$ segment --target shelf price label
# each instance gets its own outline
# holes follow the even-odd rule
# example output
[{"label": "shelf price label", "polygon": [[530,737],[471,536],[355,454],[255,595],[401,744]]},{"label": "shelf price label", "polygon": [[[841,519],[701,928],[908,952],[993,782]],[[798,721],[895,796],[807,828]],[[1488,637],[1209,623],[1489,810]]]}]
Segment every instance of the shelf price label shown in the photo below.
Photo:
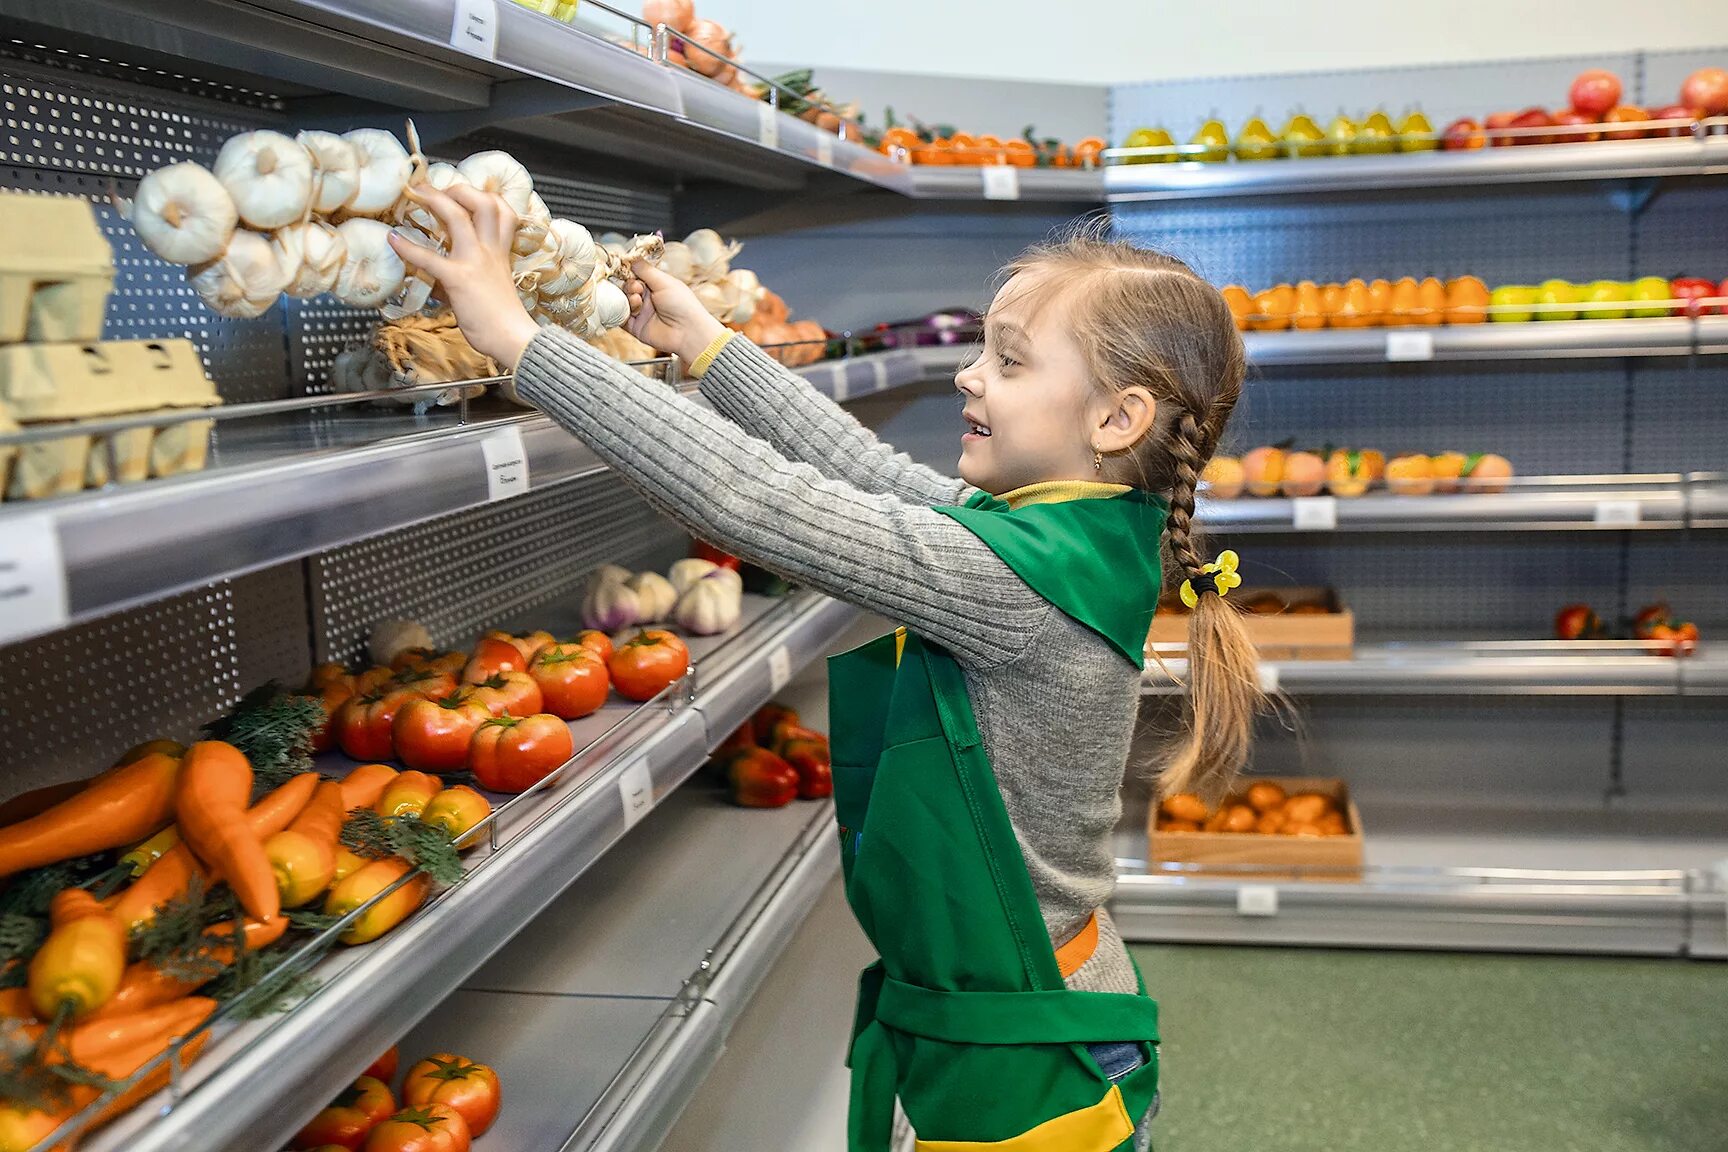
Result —
[{"label": "shelf price label", "polygon": [[529,467],[520,427],[511,426],[485,437],[480,443],[485,465],[488,490],[488,501],[498,501],[526,493],[529,488]]},{"label": "shelf price label", "polygon": [[984,199],[991,200],[1015,201],[1020,199],[1020,189],[1017,168],[1007,165],[987,165],[980,168]]},{"label": "shelf price label", "polygon": [[645,760],[639,760],[623,771],[619,779],[619,788],[623,811],[625,829],[629,830],[654,808],[654,792],[651,771]]},{"label": "shelf price label", "polygon": [[834,135],[826,130],[818,129],[816,141],[816,147],[818,163],[825,167],[832,167],[834,163]]},{"label": "shelf price label", "polygon": [[770,652],[768,662],[771,693],[778,694],[792,679],[792,670],[789,652],[784,645],[779,645]]},{"label": "shelf price label", "polygon": [[1337,528],[1337,498],[1328,496],[1316,497],[1300,497],[1292,499],[1294,528],[1299,531],[1331,531]]},{"label": "shelf price label", "polygon": [[495,59],[498,16],[495,0],[456,0],[450,42],[453,47],[466,53],[489,60]]},{"label": "shelf price label", "polygon": [[848,397],[850,388],[847,371],[848,365],[843,362],[834,365],[830,372],[832,399],[837,403],[844,402]]},{"label": "shelf price label", "polygon": [[780,145],[780,135],[779,114],[776,108],[764,101],[758,101],[757,106],[758,128],[758,143],[763,147],[777,150]]},{"label": "shelf price label", "polygon": [[1594,522],[1600,525],[1610,525],[1629,526],[1638,524],[1641,520],[1641,506],[1639,500],[1600,500],[1595,507]]},{"label": "shelf price label", "polygon": [[1278,914],[1278,889],[1271,885],[1243,884],[1237,890],[1237,914],[1247,917],[1270,917]]},{"label": "shelf price label", "polygon": [[0,524],[0,644],[60,627],[67,621],[68,611],[65,571],[55,519],[49,512],[7,516]]},{"label": "shelf price label", "polygon": [[1257,665],[1259,687],[1263,693],[1269,695],[1276,694],[1280,689],[1280,671],[1278,665],[1262,661]]},{"label": "shelf price label", "polygon": [[1391,330],[1386,333],[1385,358],[1388,362],[1409,361],[1428,361],[1434,358],[1433,334],[1426,331],[1403,331]]}]

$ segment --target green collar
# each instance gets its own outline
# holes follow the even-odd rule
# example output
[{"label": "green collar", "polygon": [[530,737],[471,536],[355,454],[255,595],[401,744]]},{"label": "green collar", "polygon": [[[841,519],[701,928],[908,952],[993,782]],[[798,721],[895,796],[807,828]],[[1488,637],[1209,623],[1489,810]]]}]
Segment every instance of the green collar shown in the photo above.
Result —
[{"label": "green collar", "polygon": [[1131,488],[1119,495],[1030,504],[1013,509],[1004,501],[980,490],[963,505],[933,509],[952,518],[977,536],[1041,596],[1079,622],[1097,632],[1137,667],[1143,667],[1147,636],[1162,587],[1160,544],[1169,504],[1163,498]]}]

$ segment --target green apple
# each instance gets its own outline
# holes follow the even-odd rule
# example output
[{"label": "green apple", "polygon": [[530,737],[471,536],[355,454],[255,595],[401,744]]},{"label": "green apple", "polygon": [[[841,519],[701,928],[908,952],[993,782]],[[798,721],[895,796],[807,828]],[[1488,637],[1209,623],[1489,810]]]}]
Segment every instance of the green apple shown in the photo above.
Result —
[{"label": "green apple", "polygon": [[[1537,290],[1536,303],[1549,306],[1578,304],[1580,298],[1579,288],[1566,280],[1551,279],[1542,283]],[[1537,311],[1534,318],[1538,320],[1573,320],[1579,317],[1577,308],[1560,307]]]},{"label": "green apple", "polygon": [[[1636,301],[1666,301],[1672,297],[1669,281],[1662,277],[1646,276],[1635,280],[1631,286],[1631,300]],[[1638,318],[1666,316],[1670,314],[1671,309],[1667,307],[1631,308],[1630,315]]]},{"label": "green apple", "polygon": [[1588,319],[1622,319],[1627,317],[1629,310],[1625,307],[1609,307],[1605,305],[1622,303],[1631,300],[1631,287],[1628,283],[1609,280],[1596,280],[1582,287],[1582,302],[1593,306],[1580,309],[1581,317]]},{"label": "green apple", "polygon": [[[1491,306],[1526,306],[1536,303],[1538,290],[1535,286],[1525,285],[1504,285],[1492,289],[1490,300]],[[1533,316],[1532,311],[1518,311],[1508,310],[1490,312],[1489,319],[1495,322],[1529,322]]]}]

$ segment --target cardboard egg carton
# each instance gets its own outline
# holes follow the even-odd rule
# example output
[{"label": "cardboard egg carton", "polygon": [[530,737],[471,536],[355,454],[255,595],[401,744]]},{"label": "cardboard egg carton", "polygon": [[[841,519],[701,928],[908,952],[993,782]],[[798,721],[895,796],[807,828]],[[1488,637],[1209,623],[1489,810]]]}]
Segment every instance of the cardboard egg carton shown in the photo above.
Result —
[{"label": "cardboard egg carton", "polygon": [[68,436],[18,447],[5,488],[6,499],[30,499],[67,494],[78,490],[201,469],[206,464],[210,421],[201,420],[126,429],[109,433],[80,433],[76,422],[165,409],[214,406],[220,402],[193,345],[188,340],[114,341],[85,344],[37,344],[0,347],[0,406],[15,422],[28,426],[68,424]]},{"label": "cardboard egg carton", "polygon": [[28,340],[39,342],[92,341],[100,339],[107,300],[113,288],[115,269],[111,248],[99,229],[90,201],[75,197],[0,192],[0,345]]}]

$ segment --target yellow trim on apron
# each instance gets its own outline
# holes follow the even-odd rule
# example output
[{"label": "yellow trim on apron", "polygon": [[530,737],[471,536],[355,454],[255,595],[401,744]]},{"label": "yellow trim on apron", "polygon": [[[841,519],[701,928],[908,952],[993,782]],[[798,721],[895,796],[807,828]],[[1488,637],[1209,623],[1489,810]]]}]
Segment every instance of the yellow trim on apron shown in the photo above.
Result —
[{"label": "yellow trim on apron", "polygon": [[1112,1085],[1106,1096],[1094,1105],[1053,1118],[1024,1133],[1003,1141],[989,1142],[916,1140],[915,1152],[1108,1152],[1134,1136],[1135,1129],[1124,1102],[1120,1086]]}]

